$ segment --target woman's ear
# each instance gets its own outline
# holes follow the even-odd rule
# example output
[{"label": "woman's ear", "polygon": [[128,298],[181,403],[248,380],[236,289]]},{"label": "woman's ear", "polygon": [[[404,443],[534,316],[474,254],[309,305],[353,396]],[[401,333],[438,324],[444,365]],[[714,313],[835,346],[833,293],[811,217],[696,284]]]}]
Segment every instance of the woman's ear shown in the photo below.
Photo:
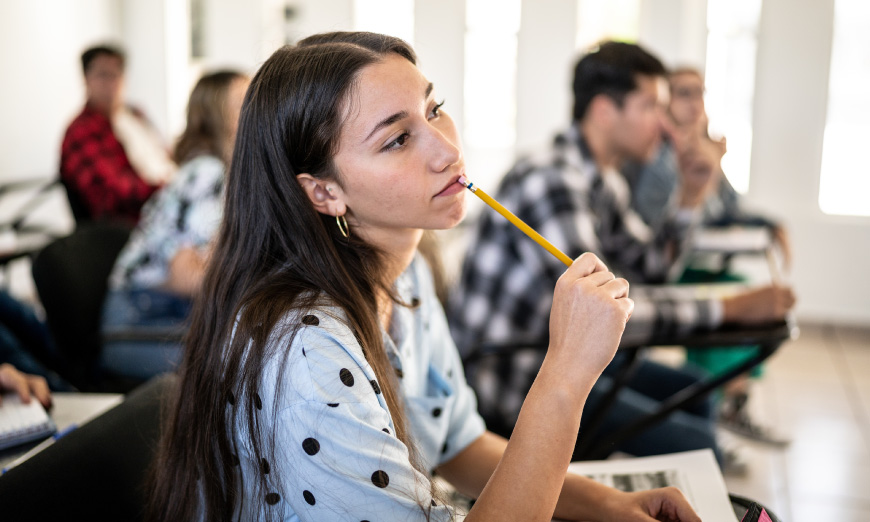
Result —
[{"label": "woman's ear", "polygon": [[346,212],[346,206],[342,198],[341,190],[336,183],[319,179],[305,173],[297,175],[297,181],[300,185],[318,212],[332,216],[343,216]]}]

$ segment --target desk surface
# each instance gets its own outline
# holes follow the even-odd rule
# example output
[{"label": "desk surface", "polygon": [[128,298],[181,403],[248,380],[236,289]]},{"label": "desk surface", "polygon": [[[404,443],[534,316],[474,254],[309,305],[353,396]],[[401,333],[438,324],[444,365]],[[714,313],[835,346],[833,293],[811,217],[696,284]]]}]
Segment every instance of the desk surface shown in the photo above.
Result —
[{"label": "desk surface", "polygon": [[[71,393],[52,393],[53,405],[50,414],[60,432],[72,424],[82,425],[108,410],[123,401],[123,394]],[[0,453],[0,467],[4,466],[25,453],[37,443],[32,443],[9,449]]]}]

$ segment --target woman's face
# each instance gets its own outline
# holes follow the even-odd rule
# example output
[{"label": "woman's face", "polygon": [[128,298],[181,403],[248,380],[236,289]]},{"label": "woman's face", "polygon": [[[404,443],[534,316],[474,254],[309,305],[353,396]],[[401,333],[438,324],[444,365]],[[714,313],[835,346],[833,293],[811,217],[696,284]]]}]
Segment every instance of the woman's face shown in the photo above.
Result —
[{"label": "woman's face", "polygon": [[670,77],[670,84],[671,97],[669,111],[674,121],[680,126],[697,124],[705,116],[705,109],[703,96],[704,90],[702,79],[694,73],[683,73]]},{"label": "woman's face", "polygon": [[400,56],[391,54],[382,61],[368,66],[360,71],[356,87],[350,91],[339,143],[339,150],[334,159],[343,185],[332,187],[331,195],[345,205],[352,232],[374,242],[390,241],[402,232],[415,232],[419,229],[445,229],[457,225],[465,215],[464,187],[455,181],[465,173],[464,160],[456,128],[453,121],[440,107],[434,96],[432,85],[413,64]]},{"label": "woman's face", "polygon": [[246,91],[250,83],[250,79],[246,77],[240,77],[232,81],[227,91],[225,104],[228,140],[230,147],[234,143],[238,127],[238,122],[242,105]]}]

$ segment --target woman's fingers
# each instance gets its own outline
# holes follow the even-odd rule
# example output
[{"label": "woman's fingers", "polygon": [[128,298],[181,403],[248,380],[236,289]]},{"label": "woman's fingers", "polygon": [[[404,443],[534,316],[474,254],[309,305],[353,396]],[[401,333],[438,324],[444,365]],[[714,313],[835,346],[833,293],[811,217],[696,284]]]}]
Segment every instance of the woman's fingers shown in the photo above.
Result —
[{"label": "woman's fingers", "polygon": [[566,272],[571,278],[576,279],[584,277],[597,272],[607,271],[608,270],[606,266],[596,255],[589,252],[586,252],[575,259],[571,266],[569,266]]}]

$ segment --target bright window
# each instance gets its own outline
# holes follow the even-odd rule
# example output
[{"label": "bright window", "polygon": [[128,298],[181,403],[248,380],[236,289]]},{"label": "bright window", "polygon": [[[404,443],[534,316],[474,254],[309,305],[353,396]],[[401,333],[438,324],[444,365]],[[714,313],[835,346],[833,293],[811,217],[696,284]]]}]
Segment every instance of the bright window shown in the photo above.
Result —
[{"label": "bright window", "polygon": [[516,136],[516,86],[518,34],[520,26],[521,0],[466,0],[465,64],[464,69],[464,118],[463,141],[466,154],[468,171],[473,172],[474,180],[478,185],[495,187],[496,182],[507,170],[512,162]]},{"label": "bright window", "polygon": [[728,151],[722,161],[723,169],[735,190],[746,193],[749,184],[752,137],[752,107],[753,103],[758,24],[761,10],[761,0],[708,0],[707,11],[707,24],[708,30],[705,81],[707,91],[705,102],[710,122],[709,132],[713,138],[726,137]]},{"label": "bright window", "polygon": [[870,216],[870,175],[863,151],[870,141],[870,34],[870,4],[864,0],[837,0],[835,4],[834,32],[829,80],[827,119],[825,130],[820,181],[819,204],[822,211],[831,214]]}]

